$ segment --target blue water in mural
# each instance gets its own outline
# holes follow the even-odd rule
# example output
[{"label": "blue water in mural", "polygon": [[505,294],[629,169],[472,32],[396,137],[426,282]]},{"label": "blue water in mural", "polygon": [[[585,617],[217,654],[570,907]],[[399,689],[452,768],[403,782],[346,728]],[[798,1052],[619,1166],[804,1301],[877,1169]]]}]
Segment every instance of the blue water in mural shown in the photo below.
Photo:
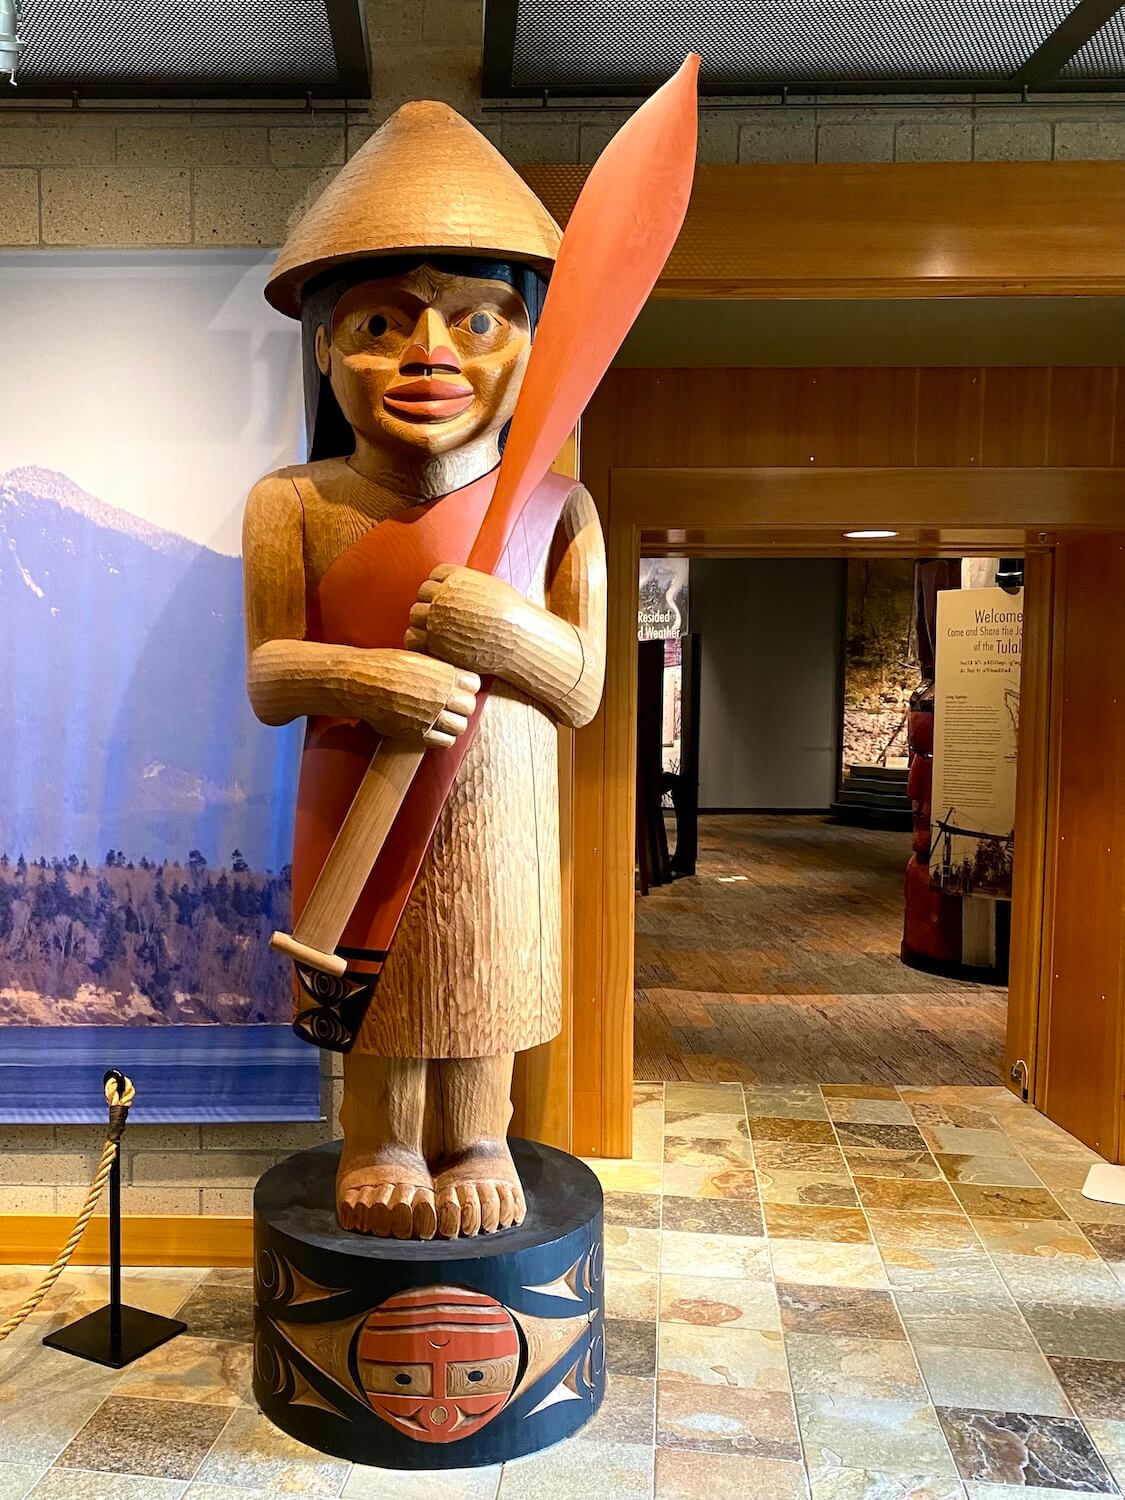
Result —
[{"label": "blue water in mural", "polygon": [[254,720],[245,698],[240,562],[104,504],[55,471],[27,466],[0,475],[0,721],[7,727],[0,765],[0,1071],[21,1086],[0,1088],[0,1119],[23,1119],[27,1078],[43,1083],[35,1118],[72,1119],[103,1117],[99,1080],[107,1058],[152,1080],[148,1119],[311,1119],[320,1114],[318,1057],[288,1033],[288,967],[267,947],[270,932],[288,923],[291,822],[299,730],[266,730]]}]

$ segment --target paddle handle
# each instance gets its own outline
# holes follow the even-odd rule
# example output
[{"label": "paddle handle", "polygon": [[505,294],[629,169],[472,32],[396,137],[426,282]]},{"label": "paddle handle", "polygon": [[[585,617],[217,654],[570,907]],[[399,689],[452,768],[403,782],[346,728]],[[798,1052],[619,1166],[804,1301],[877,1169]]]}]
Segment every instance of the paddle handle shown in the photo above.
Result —
[{"label": "paddle handle", "polygon": [[334,952],[427,751],[384,739],[372,758],[292,934],[276,931],[270,939],[271,947],[299,963],[338,977],[343,975],[348,964]]}]

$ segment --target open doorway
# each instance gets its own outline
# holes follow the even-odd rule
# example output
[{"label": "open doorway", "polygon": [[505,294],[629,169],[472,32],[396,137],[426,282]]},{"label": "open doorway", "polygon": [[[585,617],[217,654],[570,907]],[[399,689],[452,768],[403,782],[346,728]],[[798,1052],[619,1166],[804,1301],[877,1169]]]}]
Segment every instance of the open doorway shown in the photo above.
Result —
[{"label": "open doorway", "polygon": [[843,557],[664,557],[642,563],[639,618],[635,1067],[637,1080],[956,1087],[1000,1084],[1004,1068],[1022,613],[1022,563],[1011,559],[917,559],[856,553]]}]

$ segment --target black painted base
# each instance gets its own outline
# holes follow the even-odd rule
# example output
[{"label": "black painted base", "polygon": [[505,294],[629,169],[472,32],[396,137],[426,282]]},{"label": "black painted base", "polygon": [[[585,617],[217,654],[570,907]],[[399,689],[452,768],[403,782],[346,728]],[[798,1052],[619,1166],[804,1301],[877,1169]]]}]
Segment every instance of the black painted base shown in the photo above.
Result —
[{"label": "black painted base", "polygon": [[340,1142],[299,1153],[264,1173],[255,1190],[255,1313],[254,1392],[261,1410],[284,1431],[319,1450],[360,1463],[388,1468],[425,1470],[491,1465],[545,1448],[576,1432],[600,1407],[605,1383],[602,1190],[592,1171],[571,1156],[536,1142],[510,1142],[529,1208],[524,1225],[492,1235],[426,1242],[386,1240],[341,1230],[335,1220],[334,1189]]},{"label": "black painted base", "polygon": [[119,1337],[115,1338],[111,1320],[111,1308],[106,1305],[47,1336],[42,1340],[42,1344],[115,1369],[120,1369],[186,1330],[184,1322],[125,1305],[121,1305]]}]

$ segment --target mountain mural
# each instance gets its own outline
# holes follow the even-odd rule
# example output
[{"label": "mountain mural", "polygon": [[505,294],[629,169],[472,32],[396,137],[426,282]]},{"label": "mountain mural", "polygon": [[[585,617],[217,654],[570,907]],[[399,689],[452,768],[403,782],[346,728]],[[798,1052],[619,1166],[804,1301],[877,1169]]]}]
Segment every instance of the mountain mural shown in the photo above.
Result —
[{"label": "mountain mural", "polygon": [[0,769],[0,850],[12,856],[84,859],[101,865],[108,849],[159,863],[199,850],[214,866],[238,848],[253,871],[280,870],[288,861],[299,730],[266,729],[253,718],[245,697],[240,561],[160,529],[87,493],[60,472],[29,466],[0,473],[0,592],[4,625],[0,643],[0,714],[8,732]]}]

